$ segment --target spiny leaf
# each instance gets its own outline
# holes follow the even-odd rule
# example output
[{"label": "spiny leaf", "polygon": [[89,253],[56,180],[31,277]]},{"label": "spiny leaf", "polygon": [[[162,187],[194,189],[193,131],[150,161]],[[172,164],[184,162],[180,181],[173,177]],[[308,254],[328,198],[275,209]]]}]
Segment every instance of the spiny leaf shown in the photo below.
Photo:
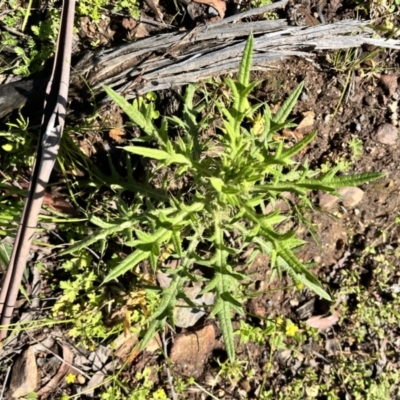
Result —
[{"label": "spiny leaf", "polygon": [[154,129],[151,123],[149,123],[145,116],[135,106],[131,104],[120,95],[108,86],[103,86],[104,90],[111,99],[127,114],[129,118],[148,134],[153,134]]},{"label": "spiny leaf", "polygon": [[[184,99],[184,107],[188,110],[192,110],[193,108],[193,98],[194,98],[197,87],[197,85],[191,84],[190,83],[186,89]],[[192,120],[195,121],[195,119]]]},{"label": "spiny leaf", "polygon": [[[295,256],[287,251],[283,251],[285,252],[280,252],[280,256],[278,256],[276,261],[278,266],[286,271],[293,280],[303,283],[307,287],[321,297],[331,302],[331,298],[321,286],[314,276],[308,271],[304,271],[305,269],[297,260]],[[296,264],[301,266],[302,271],[296,270]]]},{"label": "spiny leaf", "polygon": [[0,265],[2,268],[3,269],[7,268],[8,265],[11,257],[12,250],[12,246],[7,243],[3,242],[1,242],[0,245]]},{"label": "spiny leaf", "polygon": [[153,149],[144,147],[132,146],[127,146],[123,147],[124,150],[129,152],[135,154],[150,158],[161,161],[170,158],[170,154],[165,151],[157,149]]},{"label": "spiny leaf", "polygon": [[152,235],[149,235],[149,234],[139,230],[135,230],[135,233],[137,237],[139,240],[139,242],[144,244],[147,243],[152,243],[154,240]]},{"label": "spiny leaf", "polygon": [[243,305],[228,292],[224,292],[226,293],[222,293],[221,296],[224,301],[228,302],[233,309],[235,311],[241,315],[244,315]]},{"label": "spiny leaf", "polygon": [[182,154],[172,154],[166,161],[166,165],[176,164],[183,165],[191,165],[191,161],[186,157]]},{"label": "spiny leaf", "polygon": [[156,245],[158,244],[153,244],[149,253],[148,260],[149,260],[152,271],[155,272],[157,268],[158,259],[160,251],[159,246]]},{"label": "spiny leaf", "polygon": [[105,229],[96,234],[89,236],[85,239],[71,246],[65,250],[60,253],[60,256],[73,253],[91,245],[92,244],[103,239],[105,239],[109,236],[122,231],[133,226],[134,222],[132,221],[126,221],[126,222],[116,225],[110,228]]},{"label": "spiny leaf", "polygon": [[291,250],[283,246],[279,246],[277,250],[278,255],[277,261],[291,276],[293,280],[301,282],[317,294],[326,300],[331,301],[331,298],[321,286],[319,282],[304,266],[291,251]]},{"label": "spiny leaf", "polygon": [[117,225],[114,223],[109,223],[98,217],[94,215],[93,215],[89,217],[89,221],[98,227],[105,229],[107,229],[115,227]]},{"label": "spiny leaf", "polygon": [[214,214],[214,242],[216,250],[216,258],[215,262],[217,271],[217,282],[216,289],[219,296],[215,307],[218,318],[220,322],[221,328],[225,343],[227,353],[230,360],[233,361],[235,357],[233,330],[231,318],[232,318],[232,312],[230,303],[222,298],[222,293],[229,293],[230,289],[229,281],[232,278],[228,277],[225,281],[224,272],[227,268],[227,258],[228,254],[223,243],[223,232],[221,228],[221,217],[219,211],[215,209]]},{"label": "spiny leaf", "polygon": [[178,230],[174,230],[172,234],[172,242],[175,251],[178,256],[181,257],[183,256],[183,251],[182,247],[180,231]]},{"label": "spiny leaf", "polygon": [[304,86],[304,82],[301,82],[290,95],[279,110],[273,117],[273,121],[277,123],[284,123],[287,119],[289,115],[292,111],[302,91]]},{"label": "spiny leaf", "polygon": [[321,180],[321,182],[327,182],[331,181],[340,170],[341,166],[339,165],[335,165],[337,166],[332,167],[329,171],[320,178]]},{"label": "spiny leaf", "polygon": [[117,278],[136,266],[140,262],[149,257],[150,252],[146,252],[139,249],[138,248],[135,252],[126,257],[123,261],[106,276],[103,283],[105,283]]},{"label": "spiny leaf", "polygon": [[246,88],[249,84],[250,75],[252,62],[253,53],[254,39],[252,34],[250,34],[248,39],[246,42],[245,48],[243,53],[239,71],[238,82]]},{"label": "spiny leaf", "polygon": [[[215,290],[219,282],[220,277],[219,276],[217,273],[212,280],[202,289],[201,294],[202,294]],[[208,263],[207,264],[208,266]]]},{"label": "spiny leaf", "polygon": [[217,299],[217,303],[220,302],[220,306],[217,314],[224,340],[225,346],[229,360],[232,362],[235,360],[235,354],[234,337],[232,323],[232,313],[231,306],[229,302],[225,301],[221,298]]},{"label": "spiny leaf", "polygon": [[248,96],[258,84],[257,82],[252,82],[254,83],[249,84],[243,88],[240,92],[241,100],[239,103],[238,111],[242,116],[241,120],[236,122],[242,122],[245,116],[246,116],[250,115],[260,107],[262,106],[262,104],[258,104],[253,107],[249,107],[249,103],[247,99]]},{"label": "spiny leaf", "polygon": [[283,151],[282,152],[279,158],[283,160],[288,159],[290,159],[297,154],[303,149],[311,142],[315,139],[317,133],[315,132],[314,132],[307,135],[299,142],[288,149]]},{"label": "spiny leaf", "polygon": [[164,328],[166,320],[167,317],[165,317],[161,320],[157,320],[157,319],[152,321],[149,326],[146,330],[146,332],[143,338],[140,343],[140,347],[139,347],[141,351],[145,350],[148,345],[154,337],[158,331]]},{"label": "spiny leaf", "polygon": [[279,193],[288,192],[297,193],[295,194],[303,195],[307,193],[307,189],[300,187],[298,184],[294,183],[277,183],[279,184],[274,183],[273,184],[263,185],[259,185],[254,188],[253,189],[253,193],[262,193],[275,192]]},{"label": "spiny leaf", "polygon": [[212,185],[217,192],[222,192],[224,185],[224,183],[222,179],[214,177],[211,177],[210,180],[211,185]]},{"label": "spiny leaf", "polygon": [[173,277],[169,287],[163,290],[161,302],[157,308],[153,313],[149,319],[150,322],[156,319],[168,309],[172,310],[174,307],[176,302],[177,292],[182,285],[183,279],[177,272]]},{"label": "spiny leaf", "polygon": [[381,178],[385,176],[385,173],[375,172],[370,172],[366,173],[358,174],[339,176],[341,177],[335,177],[328,181],[323,181],[324,185],[326,183],[333,188],[337,189],[340,188],[353,186],[357,186],[367,182],[373,181]]}]

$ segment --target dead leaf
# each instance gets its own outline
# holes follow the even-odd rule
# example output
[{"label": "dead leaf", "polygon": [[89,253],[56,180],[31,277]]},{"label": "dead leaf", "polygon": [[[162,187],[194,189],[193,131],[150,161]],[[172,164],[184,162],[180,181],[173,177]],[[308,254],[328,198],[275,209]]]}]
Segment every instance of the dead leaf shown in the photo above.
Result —
[{"label": "dead leaf", "polygon": [[123,333],[117,337],[118,338],[114,341],[115,349],[115,356],[122,359],[124,362],[129,356],[130,358],[129,362],[133,361],[136,357],[139,351],[133,351],[135,347],[139,342],[138,338],[136,334],[131,332],[128,336],[124,333]]},{"label": "dead leaf", "polygon": [[45,192],[43,200],[43,204],[56,211],[63,214],[71,216],[75,216],[79,215],[79,214],[71,204],[64,200],[60,198],[54,197],[51,193],[47,192]]},{"label": "dead leaf", "polygon": [[138,38],[142,38],[150,35],[147,29],[145,24],[141,23],[140,22],[136,28],[135,27],[134,33],[134,37]]},{"label": "dead leaf", "polygon": [[[125,362],[130,363],[135,360],[139,353],[138,345],[139,341],[137,335],[131,331],[128,336],[123,333],[114,341],[115,351],[115,356],[122,359]],[[147,346],[145,350],[151,353],[161,348],[161,344],[160,339],[158,333],[150,342]],[[128,357],[130,359],[127,361]]]},{"label": "dead leaf", "polygon": [[330,8],[332,13],[335,13],[337,10],[341,5],[341,0],[331,0],[330,3]]},{"label": "dead leaf", "polygon": [[123,323],[123,327],[124,333],[125,335],[129,335],[131,328],[131,314],[129,310],[128,310],[125,315],[125,317]]},{"label": "dead leaf", "polygon": [[125,133],[122,129],[118,128],[114,128],[109,131],[109,135],[111,139],[112,139],[118,143],[122,143],[124,141],[122,137],[120,137],[125,135]]},{"label": "dead leaf", "polygon": [[37,392],[37,396],[43,399],[54,393],[56,391],[57,387],[66,374],[67,375],[71,368],[70,365],[72,365],[73,359],[73,354],[67,346],[61,344],[62,352],[62,357],[64,362],[61,365],[56,375],[43,387]]},{"label": "dead leaf", "polygon": [[87,140],[82,140],[80,141],[79,142],[79,146],[80,148],[87,157],[89,158],[95,153],[94,148],[94,147],[89,144]]},{"label": "dead leaf", "polygon": [[129,17],[129,18],[124,17],[122,20],[122,25],[125,29],[129,30],[133,30],[137,25],[137,21],[132,18]]},{"label": "dead leaf", "polygon": [[34,392],[37,386],[38,380],[38,373],[35,355],[35,352],[33,346],[30,346],[20,355],[14,364],[12,369],[12,373],[10,386],[12,393],[12,398],[18,398],[23,397],[29,393]]},{"label": "dead leaf", "polygon": [[163,22],[163,14],[160,9],[158,0],[145,0],[146,3],[156,16],[156,20]]},{"label": "dead leaf", "polygon": [[314,123],[315,113],[312,111],[308,111],[303,113],[303,117],[304,117],[297,127],[296,126],[296,131],[300,131],[303,133],[307,133],[311,131],[314,125]]},{"label": "dead leaf", "polygon": [[194,0],[195,2],[208,5],[216,9],[217,10],[220,17],[222,19],[224,18],[226,10],[226,3],[222,0]]},{"label": "dead leaf", "polygon": [[162,289],[165,289],[169,287],[172,280],[172,277],[169,275],[161,271],[157,271],[156,277],[158,283]]},{"label": "dead leaf", "polygon": [[[304,137],[302,133],[298,132],[297,130],[293,131],[288,129],[283,129],[282,132],[282,136],[285,138],[290,139],[296,141],[296,142],[301,140]],[[279,139],[279,136],[278,137]]]},{"label": "dead leaf", "polygon": [[318,329],[322,331],[324,331],[330,328],[334,325],[339,321],[340,313],[337,311],[331,315],[327,317],[319,316],[314,316],[309,318],[306,322],[307,325],[313,328]]},{"label": "dead leaf", "polygon": [[94,34],[96,32],[96,28],[95,25],[94,25],[90,23],[87,25],[87,29],[89,36]]},{"label": "dead leaf", "polygon": [[296,310],[296,312],[298,315],[300,319],[304,319],[310,316],[314,311],[316,298],[314,297],[308,301]]}]

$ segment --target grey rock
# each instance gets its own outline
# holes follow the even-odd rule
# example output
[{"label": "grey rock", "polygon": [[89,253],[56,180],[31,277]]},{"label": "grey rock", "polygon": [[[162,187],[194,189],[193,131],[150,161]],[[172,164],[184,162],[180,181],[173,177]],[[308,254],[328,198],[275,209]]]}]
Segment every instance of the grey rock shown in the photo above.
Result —
[{"label": "grey rock", "polygon": [[319,204],[322,208],[329,209],[333,207],[338,201],[339,199],[338,197],[328,193],[324,193],[319,196]]},{"label": "grey rock", "polygon": [[201,287],[190,287],[188,288],[184,288],[184,291],[187,297],[196,305],[203,306],[198,308],[191,307],[183,300],[179,300],[176,305],[174,312],[175,325],[182,328],[186,328],[195,325],[198,320],[206,314],[204,306],[214,304],[214,295],[211,293],[200,294],[201,290]]},{"label": "grey rock", "polygon": [[392,145],[396,144],[396,143],[398,139],[398,129],[394,126],[388,123],[384,123],[377,128],[373,135],[372,139],[376,141],[377,142],[384,144]]},{"label": "grey rock", "polygon": [[356,206],[356,205],[360,203],[364,195],[364,191],[357,187],[345,187],[347,188],[342,188],[338,190],[338,192],[342,197],[341,201],[343,205],[347,208],[352,208]]}]

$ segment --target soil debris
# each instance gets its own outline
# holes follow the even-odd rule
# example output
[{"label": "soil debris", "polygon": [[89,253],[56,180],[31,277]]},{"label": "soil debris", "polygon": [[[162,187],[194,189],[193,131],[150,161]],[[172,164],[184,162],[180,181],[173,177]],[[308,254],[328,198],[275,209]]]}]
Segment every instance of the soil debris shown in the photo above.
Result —
[{"label": "soil debris", "polygon": [[390,145],[394,145],[397,143],[398,139],[398,128],[397,128],[391,124],[387,123],[384,123],[377,128],[373,135],[373,139],[378,142],[383,144]]}]

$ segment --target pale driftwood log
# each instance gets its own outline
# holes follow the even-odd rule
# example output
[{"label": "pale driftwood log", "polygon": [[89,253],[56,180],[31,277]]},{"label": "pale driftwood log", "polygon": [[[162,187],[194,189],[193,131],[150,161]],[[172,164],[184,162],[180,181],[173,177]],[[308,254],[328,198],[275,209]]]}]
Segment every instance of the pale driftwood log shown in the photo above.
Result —
[{"label": "pale driftwood log", "polygon": [[281,60],[289,56],[308,57],[315,51],[325,49],[340,49],[356,47],[366,44],[396,49],[400,49],[400,41],[379,39],[372,38],[374,31],[367,26],[368,22],[351,20],[338,22],[334,24],[309,27],[289,27],[284,20],[275,20],[221,25],[222,20],[217,26],[203,26],[190,33],[166,34],[144,39],[138,43],[122,46],[99,55],[95,55],[77,64],[77,69],[96,93],[102,91],[102,85],[108,85],[129,99],[149,92],[200,81],[211,77],[237,71],[247,38],[251,32],[255,36],[254,47],[253,70],[262,69],[271,65],[273,61]]},{"label": "pale driftwood log", "polygon": [[[88,86],[96,97],[103,93],[102,86],[106,84],[129,99],[148,92],[166,89],[199,81],[215,76],[237,71],[247,38],[251,32],[255,38],[253,69],[264,69],[278,60],[291,56],[309,57],[316,51],[326,49],[343,49],[369,44],[400,50],[400,41],[373,38],[374,31],[368,27],[369,21],[350,20],[309,27],[289,26],[285,20],[245,22],[245,18],[264,13],[286,5],[288,0],[284,0],[273,4],[241,13],[214,23],[197,27],[191,31],[160,34],[97,53],[87,53],[74,66],[71,78],[71,90],[72,96],[86,93],[87,99],[91,96]],[[0,86],[0,117],[26,103],[27,98],[40,98],[37,91],[32,91],[32,88],[41,88],[40,84],[34,85],[29,81]],[[103,97],[101,103],[109,101]]]}]

